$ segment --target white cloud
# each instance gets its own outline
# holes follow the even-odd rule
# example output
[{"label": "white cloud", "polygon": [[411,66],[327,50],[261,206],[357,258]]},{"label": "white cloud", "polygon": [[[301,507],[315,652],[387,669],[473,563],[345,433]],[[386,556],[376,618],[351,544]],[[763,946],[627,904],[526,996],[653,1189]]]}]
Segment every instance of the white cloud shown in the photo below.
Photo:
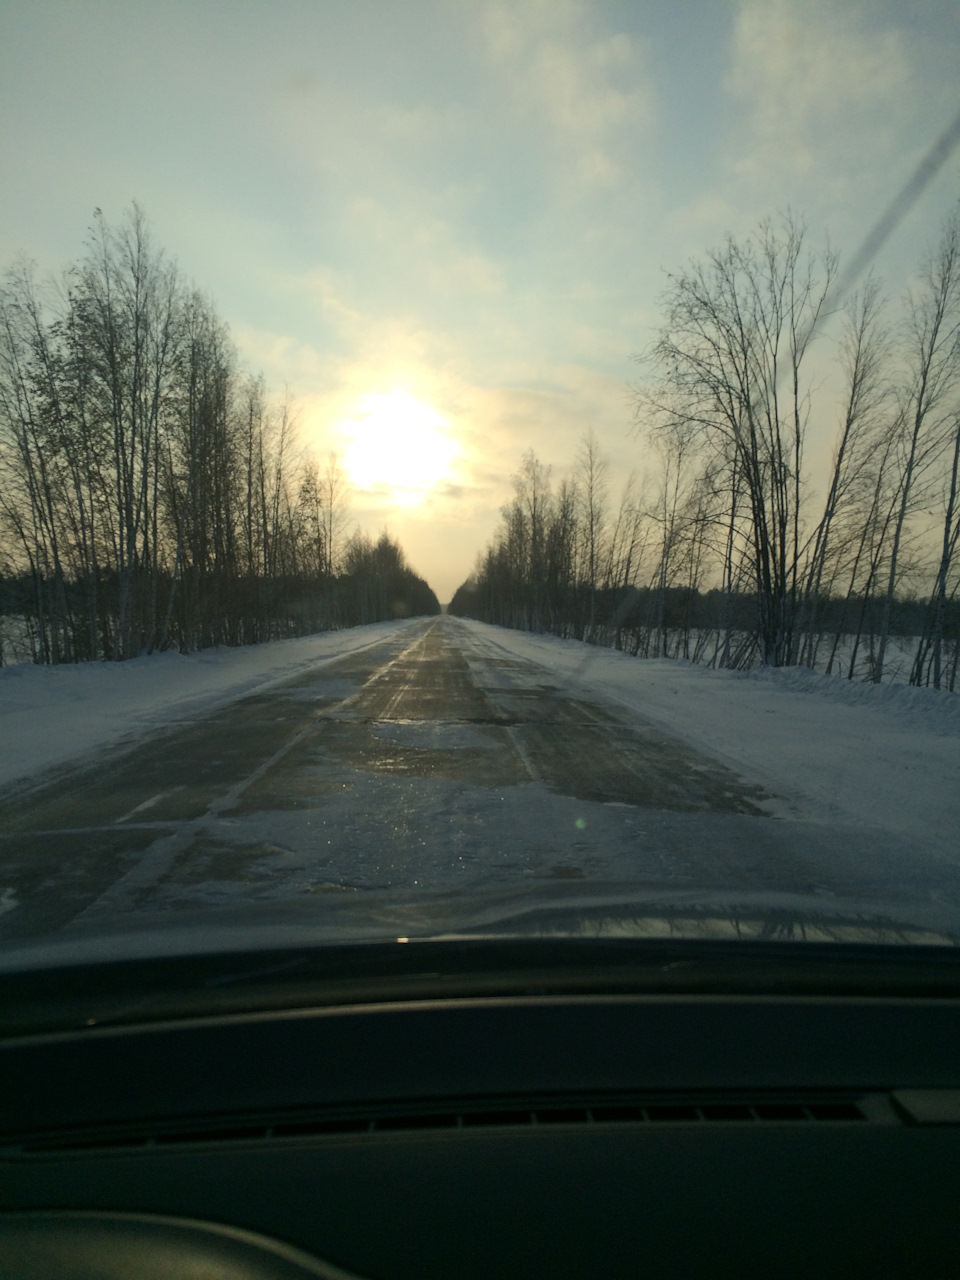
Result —
[{"label": "white cloud", "polygon": [[914,77],[902,30],[878,25],[856,4],[838,5],[821,0],[743,0],[736,17],[731,61],[724,88],[747,112],[748,130],[745,147],[733,164],[739,177],[754,184],[827,182],[833,185],[876,165],[879,154],[889,156],[891,138],[910,113]]},{"label": "white cloud", "polygon": [[[812,242],[822,247],[826,235],[844,258],[852,254],[955,109],[955,89],[944,105],[944,85],[929,57],[930,50],[905,16],[870,0],[737,0],[722,85],[725,101],[716,104],[722,125],[711,185],[702,184],[684,205],[672,211],[667,236],[671,249],[667,260],[675,266],[719,243],[728,234],[747,236],[761,219],[791,208],[807,222]],[[898,288],[906,265],[941,214],[940,198],[933,191],[914,213],[911,233],[890,240],[876,266]]]},{"label": "white cloud", "polygon": [[477,248],[469,245],[449,222],[425,214],[410,205],[398,208],[370,196],[362,196],[352,202],[351,211],[357,232],[368,237],[381,253],[396,259],[395,280],[400,272],[414,280],[419,288],[426,287],[434,298],[457,298],[459,306],[469,306],[475,295],[500,295],[505,287],[500,266]]},{"label": "white cloud", "polygon": [[501,71],[508,94],[521,110],[531,114],[551,131],[555,145],[572,157],[577,177],[587,185],[612,181],[623,173],[618,157],[618,134],[625,129],[650,127],[654,116],[654,98],[645,67],[645,51],[635,38],[620,32],[594,40],[589,29],[590,7],[570,0],[528,0],[524,3],[487,5],[481,12],[481,26],[493,64]]}]

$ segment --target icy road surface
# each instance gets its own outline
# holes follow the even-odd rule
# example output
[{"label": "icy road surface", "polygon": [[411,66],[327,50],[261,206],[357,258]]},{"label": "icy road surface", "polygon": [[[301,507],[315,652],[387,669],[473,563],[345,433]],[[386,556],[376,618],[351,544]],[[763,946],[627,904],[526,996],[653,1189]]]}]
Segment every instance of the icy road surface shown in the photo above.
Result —
[{"label": "icy road surface", "polygon": [[[578,881],[589,887],[617,885],[674,898],[751,894],[796,894],[830,903],[910,905],[913,918],[937,926],[960,907],[960,858],[956,854],[958,723],[948,715],[923,737],[905,710],[900,721],[935,762],[938,803],[914,831],[895,805],[891,820],[865,821],[864,781],[852,762],[847,803],[817,793],[817,766],[835,776],[843,761],[829,762],[846,724],[867,755],[891,717],[781,688],[753,720],[781,712],[752,742],[743,709],[765,693],[762,683],[673,666],[677,687],[657,664],[442,617],[315,640],[313,659],[298,657],[294,676],[276,677],[211,709],[182,700],[177,718],[78,767],[8,792],[0,804],[0,939],[20,939],[127,917],[289,901],[314,904],[318,918],[376,893],[460,900],[502,887]],[[647,679],[650,717],[637,711]],[[821,742],[802,715],[820,725]]]}]

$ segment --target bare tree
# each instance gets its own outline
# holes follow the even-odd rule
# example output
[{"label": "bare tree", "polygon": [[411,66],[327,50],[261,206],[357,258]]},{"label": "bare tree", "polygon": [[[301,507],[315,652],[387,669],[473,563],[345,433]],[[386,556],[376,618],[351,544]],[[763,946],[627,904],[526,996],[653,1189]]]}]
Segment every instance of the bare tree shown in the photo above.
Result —
[{"label": "bare tree", "polygon": [[955,209],[945,226],[939,245],[925,266],[918,290],[909,293],[905,337],[906,378],[900,393],[900,477],[899,500],[893,525],[888,578],[873,676],[875,683],[882,681],[905,524],[916,503],[917,490],[927,478],[947,444],[955,418],[957,388],[960,381],[960,213]]},{"label": "bare tree", "polygon": [[[36,661],[123,658],[158,647],[249,642],[357,620],[351,585],[343,571],[347,483],[335,459],[305,472],[295,449],[295,425],[288,398],[273,404],[260,379],[242,374],[227,330],[207,298],[181,282],[173,265],[153,246],[143,213],[135,206],[117,228],[96,211],[83,260],[68,271],[60,287],[38,288],[31,268],[22,262],[7,272],[0,290],[0,563],[15,582],[0,601],[5,610],[13,598]],[[404,607],[433,610],[436,600],[416,577],[397,581]],[[374,616],[385,615],[382,591],[372,606]]]},{"label": "bare tree", "polygon": [[862,532],[866,523],[862,509],[862,496],[876,487],[871,484],[877,458],[883,456],[883,444],[890,432],[894,407],[887,369],[891,360],[890,334],[884,319],[884,304],[879,283],[871,277],[847,305],[839,345],[839,361],[846,389],[830,478],[822,513],[807,545],[798,630],[801,637],[800,659],[811,667],[815,666],[823,593],[833,588],[856,531],[845,518],[849,509],[857,514]]},{"label": "bare tree", "polygon": [[762,661],[776,666],[791,661],[794,655],[799,572],[803,455],[810,392],[802,375],[803,363],[835,269],[833,255],[808,251],[802,224],[788,215],[778,229],[766,222],[743,245],[730,238],[724,247],[670,280],[666,297],[666,321],[653,351],[659,386],[638,405],[641,412],[655,411],[698,432],[709,452],[724,456],[746,499],[742,520],[749,546],[757,601],[757,631]]},{"label": "bare tree", "polygon": [[596,628],[597,593],[602,563],[605,557],[609,499],[608,486],[609,465],[601,452],[592,427],[583,437],[576,461],[576,481],[577,513],[583,553],[580,576],[586,587],[588,602],[586,625],[588,635],[592,638]]}]

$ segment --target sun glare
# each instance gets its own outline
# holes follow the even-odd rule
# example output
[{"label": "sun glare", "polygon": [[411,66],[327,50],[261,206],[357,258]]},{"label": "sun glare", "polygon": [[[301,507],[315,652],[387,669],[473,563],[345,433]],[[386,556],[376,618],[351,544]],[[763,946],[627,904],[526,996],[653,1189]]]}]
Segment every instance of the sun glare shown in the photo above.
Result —
[{"label": "sun glare", "polygon": [[456,442],[449,433],[449,422],[432,406],[404,392],[370,394],[361,399],[354,414],[339,427],[347,442],[342,461],[349,479],[359,489],[385,491],[396,504],[411,506],[420,503],[429,491],[449,476],[451,463],[459,450]]}]

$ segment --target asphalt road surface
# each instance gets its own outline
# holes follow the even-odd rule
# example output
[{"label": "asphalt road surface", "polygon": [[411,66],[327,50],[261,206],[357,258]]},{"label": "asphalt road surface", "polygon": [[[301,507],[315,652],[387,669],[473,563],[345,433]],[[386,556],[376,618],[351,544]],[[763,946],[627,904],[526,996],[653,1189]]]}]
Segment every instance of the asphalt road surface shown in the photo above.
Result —
[{"label": "asphalt road surface", "polygon": [[358,651],[201,716],[0,798],[0,889],[15,906],[0,917],[0,941],[27,938],[125,916],[295,901],[322,914],[378,893],[462,899],[500,887],[578,881],[593,885],[626,884],[674,897],[705,892],[799,894],[828,901],[960,901],[958,872],[910,860],[868,834],[832,830],[798,818],[783,803],[717,762],[598,697],[553,685],[548,669],[519,660],[450,617],[417,622]]}]

